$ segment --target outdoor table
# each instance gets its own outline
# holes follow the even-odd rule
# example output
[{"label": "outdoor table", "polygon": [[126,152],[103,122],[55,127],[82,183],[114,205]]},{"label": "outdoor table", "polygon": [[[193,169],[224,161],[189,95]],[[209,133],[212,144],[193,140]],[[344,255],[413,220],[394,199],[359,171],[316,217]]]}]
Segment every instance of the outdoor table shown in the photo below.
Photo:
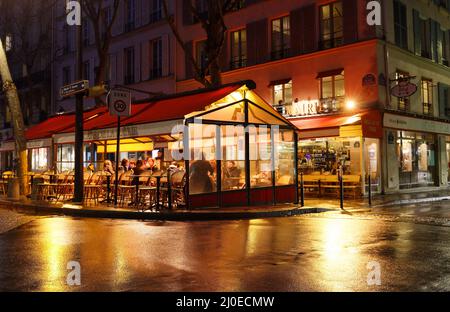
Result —
[{"label": "outdoor table", "polygon": [[105,176],[106,176],[107,190],[106,199],[101,202],[102,203],[108,203],[108,204],[112,202],[111,197],[110,199],[111,185],[111,173],[107,172],[100,172],[98,173],[97,174],[102,177]]}]

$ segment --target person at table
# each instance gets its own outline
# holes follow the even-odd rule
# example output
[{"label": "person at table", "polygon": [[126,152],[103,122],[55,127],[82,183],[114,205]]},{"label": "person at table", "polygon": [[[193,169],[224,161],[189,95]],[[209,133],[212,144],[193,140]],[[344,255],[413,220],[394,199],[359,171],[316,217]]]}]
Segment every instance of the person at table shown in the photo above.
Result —
[{"label": "person at table", "polygon": [[128,159],[124,158],[121,162],[121,164],[120,171],[121,169],[124,173],[125,172],[131,169],[130,166],[130,161]]},{"label": "person at table", "polygon": [[203,156],[201,160],[195,160],[190,166],[190,174],[189,185],[190,193],[195,194],[209,193],[213,191],[213,185],[211,177],[214,173],[214,170],[210,162],[206,160],[205,161]]},{"label": "person at table", "polygon": [[241,174],[241,169],[237,166],[235,161],[228,161],[227,160],[226,165],[224,172],[224,188],[227,189],[234,189],[238,187],[239,185]]},{"label": "person at table", "polygon": [[103,170],[106,172],[110,173],[112,176],[115,172],[112,162],[109,160],[105,160],[104,163]]}]

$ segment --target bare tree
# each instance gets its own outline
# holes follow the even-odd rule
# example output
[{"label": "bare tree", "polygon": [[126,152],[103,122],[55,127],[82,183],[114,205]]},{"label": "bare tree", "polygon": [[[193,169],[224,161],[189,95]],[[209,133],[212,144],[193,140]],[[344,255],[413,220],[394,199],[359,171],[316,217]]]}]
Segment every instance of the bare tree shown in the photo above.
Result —
[{"label": "bare tree", "polygon": [[242,4],[242,0],[204,0],[207,8],[207,12],[202,12],[200,7],[190,2],[189,8],[194,18],[199,22],[206,33],[207,37],[205,44],[205,53],[206,59],[204,64],[200,64],[193,54],[191,50],[186,48],[186,44],[181,35],[176,23],[174,16],[169,14],[167,0],[163,0],[163,9],[165,17],[179,45],[183,48],[184,52],[191,62],[195,72],[194,75],[195,80],[207,87],[218,86],[222,84],[221,74],[222,70],[220,64],[220,58],[226,39],[227,27],[224,20],[224,15],[240,8]]},{"label": "bare tree", "polygon": [[[96,68],[96,73],[95,84],[99,85],[105,82],[109,50],[110,48],[112,36],[112,28],[117,18],[119,9],[122,2],[122,0],[114,0],[112,4],[111,11],[107,13],[105,6],[106,0],[83,0],[83,10],[92,25],[93,29],[98,60],[99,64]],[[100,105],[100,99],[96,97],[96,104]],[[112,14],[109,17],[108,14]]]},{"label": "bare tree", "polygon": [[18,93],[10,72],[6,55],[1,38],[0,39],[0,77],[2,81],[2,88],[5,93],[7,102],[12,116],[13,124],[13,128],[16,146],[16,150],[19,157],[17,172],[19,179],[21,194],[25,194],[27,187],[27,174],[28,170],[27,147],[26,143],[24,122]]}]

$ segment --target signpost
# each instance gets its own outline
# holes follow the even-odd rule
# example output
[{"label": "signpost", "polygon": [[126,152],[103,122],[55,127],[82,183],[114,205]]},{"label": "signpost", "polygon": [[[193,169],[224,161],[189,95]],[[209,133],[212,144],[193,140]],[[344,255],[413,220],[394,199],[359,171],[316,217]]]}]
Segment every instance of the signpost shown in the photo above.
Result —
[{"label": "signpost", "polygon": [[62,87],[61,87],[60,91],[60,95],[63,99],[64,98],[76,95],[81,93],[85,93],[89,88],[89,81],[87,80],[81,80]]},{"label": "signpost", "polygon": [[117,117],[117,129],[116,152],[115,179],[115,187],[114,202],[114,206],[117,207],[118,201],[118,174],[119,168],[120,146],[120,126],[121,116],[131,116],[131,92],[118,89],[112,89],[109,93],[107,98],[110,114]]}]

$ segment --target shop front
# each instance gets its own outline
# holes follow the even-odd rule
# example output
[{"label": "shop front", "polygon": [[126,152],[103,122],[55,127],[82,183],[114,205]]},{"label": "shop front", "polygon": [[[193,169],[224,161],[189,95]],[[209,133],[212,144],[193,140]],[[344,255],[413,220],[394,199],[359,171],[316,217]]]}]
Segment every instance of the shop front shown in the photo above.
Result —
[{"label": "shop front", "polygon": [[378,111],[372,110],[355,114],[298,119],[292,122],[301,130],[299,136],[298,149],[300,169],[307,180],[313,176],[322,176],[324,181],[329,176],[337,176],[339,168],[342,168],[344,176],[350,177],[355,181],[360,181],[362,194],[367,194],[369,186],[369,174],[372,192],[377,193],[382,192],[381,175],[381,159],[380,140],[382,136],[381,115]]},{"label": "shop front", "polygon": [[[255,87],[253,82],[243,82],[227,85],[216,89],[198,90],[172,96],[166,96],[132,104],[132,115],[121,119],[120,159],[115,159],[117,140],[117,117],[110,115],[106,108],[95,113],[86,112],[84,125],[85,165],[94,164],[94,170],[103,170],[103,160],[112,158],[116,161],[126,158],[144,159],[149,157],[161,160],[159,170],[164,172],[170,165],[185,171],[187,203],[189,208],[239,206],[290,203],[296,203],[298,199],[297,178],[297,128],[251,90]],[[72,115],[72,120],[66,123],[66,127],[57,131],[52,136],[56,168],[58,172],[73,170],[74,164],[74,120]]]},{"label": "shop front", "polygon": [[449,179],[450,135],[450,123],[426,119],[419,119],[412,116],[402,115],[391,113],[385,113],[384,117],[386,157],[385,163],[386,169],[386,192],[395,192],[401,190],[436,187],[444,187],[448,186]]},{"label": "shop front", "polygon": [[2,141],[4,142],[0,142],[0,172],[13,170],[13,168],[15,144],[13,141]]}]

